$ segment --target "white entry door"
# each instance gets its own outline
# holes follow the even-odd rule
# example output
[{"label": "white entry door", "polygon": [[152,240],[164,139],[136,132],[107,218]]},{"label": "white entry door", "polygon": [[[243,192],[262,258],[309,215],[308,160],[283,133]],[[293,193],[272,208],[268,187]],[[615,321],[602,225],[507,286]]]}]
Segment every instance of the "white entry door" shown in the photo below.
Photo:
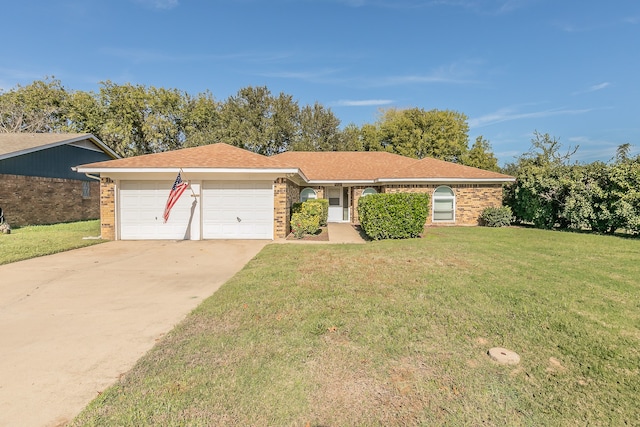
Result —
[{"label": "white entry door", "polygon": [[342,187],[326,187],[326,196],[329,201],[328,216],[328,222],[339,222],[343,221],[343,194]]}]

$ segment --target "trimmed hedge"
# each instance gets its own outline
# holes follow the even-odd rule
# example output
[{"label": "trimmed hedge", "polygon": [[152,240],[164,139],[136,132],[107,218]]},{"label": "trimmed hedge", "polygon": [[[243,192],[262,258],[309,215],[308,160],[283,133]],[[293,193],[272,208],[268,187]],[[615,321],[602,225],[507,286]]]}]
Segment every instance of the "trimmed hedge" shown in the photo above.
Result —
[{"label": "trimmed hedge", "polygon": [[360,198],[358,202],[358,212],[361,226],[366,234],[373,240],[388,239],[398,239],[418,237],[423,233],[425,223],[428,215],[430,198],[428,194],[395,193],[389,194],[373,194]]}]

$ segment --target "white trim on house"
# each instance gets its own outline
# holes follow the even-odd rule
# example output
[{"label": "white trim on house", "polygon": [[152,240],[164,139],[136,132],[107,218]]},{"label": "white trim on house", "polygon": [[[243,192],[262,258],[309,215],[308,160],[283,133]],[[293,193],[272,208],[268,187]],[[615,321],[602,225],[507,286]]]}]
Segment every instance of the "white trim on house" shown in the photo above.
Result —
[{"label": "white trim on house", "polygon": [[127,168],[99,167],[95,168],[78,166],[73,170],[83,173],[103,173],[108,175],[118,173],[177,173],[181,170],[185,173],[238,173],[257,174],[261,173],[280,174],[299,174],[306,179],[299,169],[251,168],[190,168],[186,167],[182,168],[175,167],[167,168],[147,168],[131,167]]},{"label": "white trim on house", "polygon": [[439,178],[384,178],[378,179],[374,182],[381,184],[386,183],[453,183],[455,184],[460,183],[495,183],[514,182],[516,178],[451,178],[441,177]]},{"label": "white trim on house", "polygon": [[451,183],[455,184],[464,183],[495,183],[514,182],[516,178],[441,178],[378,178],[371,180],[312,180],[304,181],[309,185],[326,185],[343,184],[343,186],[354,186],[372,184],[383,185],[389,183],[393,184],[396,183],[408,184],[413,183],[419,184],[428,183]]}]

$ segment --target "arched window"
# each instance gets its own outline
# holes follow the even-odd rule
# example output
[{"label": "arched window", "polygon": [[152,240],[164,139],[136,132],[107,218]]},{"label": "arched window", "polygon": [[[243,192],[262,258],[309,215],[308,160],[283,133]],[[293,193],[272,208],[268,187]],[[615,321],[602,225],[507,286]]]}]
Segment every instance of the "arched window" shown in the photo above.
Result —
[{"label": "arched window", "polygon": [[434,222],[441,221],[455,221],[455,195],[452,189],[447,186],[440,186],[433,192],[433,213],[432,217]]},{"label": "arched window", "polygon": [[315,190],[311,188],[306,188],[301,191],[300,196],[300,201],[303,202],[307,201],[309,199],[316,199],[317,195]]},{"label": "arched window", "polygon": [[363,197],[372,194],[377,194],[378,192],[375,188],[369,187],[363,190],[361,197]]}]

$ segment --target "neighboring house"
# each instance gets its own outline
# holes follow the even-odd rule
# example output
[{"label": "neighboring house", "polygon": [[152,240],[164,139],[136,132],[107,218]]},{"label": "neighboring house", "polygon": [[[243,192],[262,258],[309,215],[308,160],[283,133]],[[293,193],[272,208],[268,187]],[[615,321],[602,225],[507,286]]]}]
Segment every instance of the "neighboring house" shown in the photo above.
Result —
[{"label": "neighboring house", "polygon": [[[515,180],[510,176],[433,159],[418,160],[384,152],[287,152],[270,157],[264,156],[222,143],[78,166],[79,172],[101,175],[101,213],[102,237],[108,239],[276,239],[286,237],[289,231],[290,210],[293,203],[311,198],[327,198],[329,202],[329,221],[358,223],[357,202],[360,197],[371,193],[424,192],[430,194],[432,201],[427,225],[477,225],[480,214],[485,207],[502,205],[502,184]],[[177,202],[167,223],[163,223],[162,213],[171,187],[179,170],[183,179],[190,182],[190,187]]]},{"label": "neighboring house", "polygon": [[71,169],[76,164],[116,159],[120,157],[106,146],[97,138],[90,134],[20,133],[0,133],[0,207],[4,212],[5,220],[12,226],[56,223],[99,218],[99,182]]}]

